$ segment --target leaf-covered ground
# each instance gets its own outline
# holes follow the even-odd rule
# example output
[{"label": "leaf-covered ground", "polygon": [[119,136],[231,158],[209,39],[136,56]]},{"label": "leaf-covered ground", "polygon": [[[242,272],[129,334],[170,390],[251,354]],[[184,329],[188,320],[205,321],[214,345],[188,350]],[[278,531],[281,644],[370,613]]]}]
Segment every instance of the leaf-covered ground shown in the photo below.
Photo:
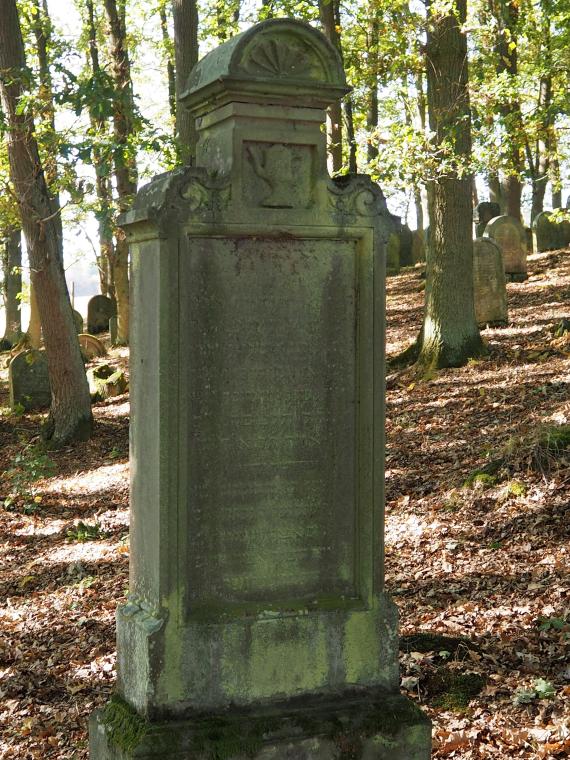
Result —
[{"label": "leaf-covered ground", "polygon": [[[568,572],[570,553],[570,473],[564,440],[554,442],[551,432],[570,422],[570,337],[551,330],[570,316],[570,252],[532,256],[528,282],[509,285],[509,328],[484,330],[490,356],[460,369],[446,370],[425,383],[392,382],[387,395],[387,584],[401,610],[403,688],[426,709],[434,723],[434,758],[562,758],[570,756],[570,607]],[[128,398],[123,396],[96,405],[97,433],[92,441],[45,457],[35,444],[39,416],[13,417],[4,409],[0,419],[0,700],[0,758],[87,758],[87,722],[90,712],[107,699],[114,682],[114,609],[123,600],[128,581]],[[388,353],[394,354],[414,338],[421,320],[423,293],[419,270],[410,270],[388,281]],[[7,406],[6,372],[2,369],[0,406]],[[113,361],[126,363],[125,351],[114,351]]]}]

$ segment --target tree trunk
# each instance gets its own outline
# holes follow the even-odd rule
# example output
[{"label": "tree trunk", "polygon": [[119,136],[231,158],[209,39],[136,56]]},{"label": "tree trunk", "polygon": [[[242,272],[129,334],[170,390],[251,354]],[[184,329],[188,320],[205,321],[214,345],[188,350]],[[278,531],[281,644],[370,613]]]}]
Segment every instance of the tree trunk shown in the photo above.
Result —
[{"label": "tree trunk", "polygon": [[[327,109],[327,129],[329,161],[329,168],[332,173],[338,172],[342,169],[343,161],[342,132],[342,103],[338,101]],[[338,6],[339,0],[318,0],[320,20],[323,33],[335,48],[342,53],[337,21],[338,17]]]},{"label": "tree trunk", "polygon": [[502,187],[500,179],[497,173],[489,173],[487,177],[487,182],[489,190],[489,201],[498,204],[501,209],[501,212],[504,213],[505,206],[502,191]]},{"label": "tree trunk", "polygon": [[24,48],[15,0],[0,0],[0,69],[3,75],[0,81],[2,101],[8,125],[7,142],[11,180],[15,189],[24,233],[26,237],[32,282],[35,289],[45,343],[52,396],[49,420],[44,432],[47,439],[55,445],[61,445],[73,440],[85,440],[91,436],[92,420],[90,395],[78,341],[62,263],[59,253],[56,225],[52,213],[52,205],[40,160],[33,128],[33,117],[29,108],[21,109],[24,93],[22,80],[26,81],[26,66]]},{"label": "tree trunk", "polygon": [[375,134],[378,128],[379,114],[378,89],[378,57],[379,35],[379,24],[377,14],[373,7],[369,7],[370,19],[368,30],[368,45],[369,81],[367,87],[367,100],[366,123],[368,133],[367,150],[367,159],[368,163],[373,162],[378,156],[377,134]]},{"label": "tree trunk", "polygon": [[22,333],[21,322],[21,315],[19,295],[22,290],[22,277],[21,270],[22,264],[21,241],[21,230],[17,229],[12,231],[6,236],[2,253],[2,266],[3,276],[2,287],[5,311],[5,330],[3,340],[13,346],[20,338]]},{"label": "tree trunk", "polygon": [[[178,100],[185,90],[191,70],[198,61],[198,19],[197,0],[173,0],[172,5],[174,24],[174,37],[176,80],[176,96]],[[194,120],[189,111],[184,108],[178,107],[176,113],[176,129],[179,145],[179,154],[182,163],[192,165],[195,159],[197,137]]]},{"label": "tree trunk", "polygon": [[[124,0],[108,0],[104,0],[109,26],[113,77],[115,90],[114,95],[113,112],[115,149],[114,153],[115,175],[119,208],[121,212],[127,211],[133,203],[137,189],[137,167],[128,143],[135,131],[134,118],[134,105],[129,58],[126,37]],[[129,288],[128,265],[128,246],[124,233],[119,229],[116,234],[115,254],[113,265],[113,271],[118,323],[117,344],[127,345],[129,337]]]},{"label": "tree trunk", "polygon": [[159,7],[159,14],[163,43],[167,58],[168,97],[170,113],[174,121],[176,117],[176,92],[175,69],[171,53],[171,43],[168,31],[168,26],[167,15],[165,6]]},{"label": "tree trunk", "polygon": [[445,143],[455,154],[457,168],[431,183],[430,202],[430,243],[427,260],[425,312],[417,362],[418,371],[425,376],[437,368],[463,365],[471,357],[481,354],[484,349],[475,318],[473,287],[472,204],[472,176],[463,170],[470,159],[471,146],[466,37],[461,27],[465,20],[466,0],[455,0],[456,15],[440,15],[431,10],[429,14],[426,52],[427,60],[428,105],[429,121],[436,147]]},{"label": "tree trunk", "polygon": [[346,122],[347,138],[349,154],[348,157],[348,165],[349,173],[354,174],[358,174],[357,159],[357,148],[354,123],[352,98],[348,95],[344,101],[344,113]]},{"label": "tree trunk", "polygon": [[28,328],[27,330],[28,342],[31,348],[39,349],[41,345],[42,332],[40,316],[33,278],[30,276],[29,292],[30,310],[30,314]]},{"label": "tree trunk", "polygon": [[[113,237],[112,210],[113,202],[110,180],[111,170],[111,158],[100,145],[95,145],[92,155],[96,178],[97,209],[95,214],[98,222],[99,252],[97,259],[101,289],[101,293],[115,299],[114,284],[114,278],[112,269],[115,256]],[[89,49],[89,57],[93,81],[98,83],[102,78],[102,73],[100,65],[93,0],[85,0],[87,13],[87,33]],[[107,128],[105,119],[98,114],[94,103],[90,110],[90,118],[91,126],[95,135],[100,136],[105,135]]]},{"label": "tree trunk", "polygon": [[48,9],[47,0],[33,0],[33,28],[37,50],[39,67],[40,89],[39,95],[42,105],[40,118],[43,123],[43,130],[42,151],[45,176],[51,200],[52,210],[57,230],[59,250],[60,255],[63,261],[63,229],[58,184],[58,178],[57,157],[58,153],[57,136],[55,125],[55,116],[54,97],[48,49],[51,44],[52,25]]},{"label": "tree trunk", "polygon": [[[523,167],[522,116],[519,97],[513,94],[507,101],[502,103],[499,109],[508,140],[508,163],[502,185],[502,191],[506,213],[520,220],[522,219],[521,208],[522,184],[520,177]],[[490,0],[494,15],[498,23],[496,48],[497,58],[497,73],[501,75],[506,74],[514,89],[518,71],[518,0]]]}]

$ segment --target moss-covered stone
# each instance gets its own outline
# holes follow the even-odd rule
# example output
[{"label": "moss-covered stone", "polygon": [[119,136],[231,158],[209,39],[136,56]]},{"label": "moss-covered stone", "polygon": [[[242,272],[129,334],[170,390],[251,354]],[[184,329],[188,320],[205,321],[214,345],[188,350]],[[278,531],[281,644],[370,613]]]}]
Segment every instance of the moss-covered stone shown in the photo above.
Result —
[{"label": "moss-covered stone", "polygon": [[141,741],[147,732],[149,727],[148,723],[127,703],[115,694],[106,706],[103,713],[103,719],[110,742],[126,752],[133,750]]},{"label": "moss-covered stone", "polygon": [[467,708],[471,700],[481,692],[485,685],[484,677],[475,673],[466,673],[450,668],[440,668],[426,678],[424,684],[429,695],[433,706],[449,710],[463,711]]},{"label": "moss-covered stone", "polygon": [[103,364],[88,370],[87,376],[91,398],[92,401],[97,401],[112,397],[126,392],[128,385],[125,374],[122,370],[114,368],[108,364]]}]

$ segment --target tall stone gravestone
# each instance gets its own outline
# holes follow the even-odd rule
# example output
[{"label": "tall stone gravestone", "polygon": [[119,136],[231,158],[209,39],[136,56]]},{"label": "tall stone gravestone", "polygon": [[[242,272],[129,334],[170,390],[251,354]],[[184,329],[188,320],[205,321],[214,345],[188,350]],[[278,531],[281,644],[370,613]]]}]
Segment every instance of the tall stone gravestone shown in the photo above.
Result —
[{"label": "tall stone gravestone", "polygon": [[383,586],[384,312],[384,250],[388,229],[387,209],[378,188],[365,176],[332,180],[326,175],[325,109],[347,91],[339,57],[319,31],[292,20],[269,20],[237,36],[205,57],[194,69],[182,102],[198,118],[197,168],[182,168],[157,178],[140,191],[134,209],[123,218],[132,253],[132,502],[130,595],[117,614],[118,696],[91,719],[91,758],[194,758],[330,760],[347,756],[389,760],[429,760],[430,723],[398,690],[397,613]]},{"label": "tall stone gravestone", "polygon": [[96,295],[90,299],[88,303],[87,324],[87,329],[89,334],[95,334],[108,331],[109,327],[109,319],[116,315],[116,306],[112,299],[103,295]]},{"label": "tall stone gravestone", "polygon": [[474,294],[476,319],[479,325],[504,325],[508,322],[507,307],[506,281],[501,248],[490,238],[478,238],[473,241],[474,259]]},{"label": "tall stone gravestone", "polygon": [[36,350],[27,350],[16,354],[9,364],[9,396],[11,409],[22,407],[27,411],[48,409],[51,402],[51,391],[49,381],[47,359],[44,351]]},{"label": "tall stone gravestone", "polygon": [[501,247],[505,271],[508,280],[523,281],[527,278],[527,253],[526,234],[523,225],[516,218],[506,215],[493,218],[487,225],[483,235],[492,239]]},{"label": "tall stone gravestone", "polygon": [[550,250],[554,250],[561,247],[561,239],[559,226],[555,221],[551,219],[551,212],[543,211],[535,216],[532,222],[532,227],[535,252],[542,252]]},{"label": "tall stone gravestone", "polygon": [[500,216],[501,212],[499,203],[485,201],[477,204],[473,213],[473,219],[475,227],[475,237],[478,238],[482,237],[486,226],[494,217]]}]

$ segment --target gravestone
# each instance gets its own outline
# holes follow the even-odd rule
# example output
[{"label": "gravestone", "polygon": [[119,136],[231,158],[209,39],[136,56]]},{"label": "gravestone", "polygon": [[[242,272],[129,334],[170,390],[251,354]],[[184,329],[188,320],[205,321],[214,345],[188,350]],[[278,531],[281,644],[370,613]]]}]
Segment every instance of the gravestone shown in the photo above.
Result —
[{"label": "gravestone", "polygon": [[116,316],[112,316],[109,320],[109,324],[110,342],[111,346],[115,346],[117,344],[118,334],[118,321]]},{"label": "gravestone", "polygon": [[559,226],[552,218],[551,212],[547,211],[543,211],[535,216],[532,222],[532,227],[534,244],[533,246],[536,252],[542,252],[550,250],[555,250],[561,247],[561,238]]},{"label": "gravestone", "polygon": [[90,360],[97,357],[101,357],[106,355],[106,350],[104,344],[97,338],[87,333],[78,335],[78,339],[82,355],[83,355],[86,360]]},{"label": "gravestone", "polygon": [[485,229],[484,236],[492,239],[501,247],[505,272],[508,280],[517,281],[524,281],[527,277],[527,256],[526,235],[523,225],[515,218],[507,215],[503,215],[494,218],[488,223]]},{"label": "gravestone", "polygon": [[402,224],[399,229],[400,245],[400,264],[402,267],[407,266],[412,266],[414,262],[412,250],[413,246],[413,234],[407,224]]},{"label": "gravestone", "polygon": [[396,231],[390,232],[386,248],[386,271],[387,275],[397,275],[400,270],[400,237]]},{"label": "gravestone", "polygon": [[89,334],[95,334],[108,331],[109,327],[109,319],[116,315],[116,306],[113,300],[106,296],[102,295],[96,295],[90,299],[88,303],[87,324],[87,329]]},{"label": "gravestone", "polygon": [[425,230],[414,230],[412,233],[412,261],[414,265],[421,262],[425,262],[426,258],[425,249],[426,244],[425,241]]},{"label": "gravestone", "polygon": [[78,311],[74,309],[73,311],[73,315],[76,331],[78,334],[83,333],[84,325],[83,317]]},{"label": "gravestone", "polygon": [[161,175],[139,191],[134,209],[122,217],[132,257],[131,405],[131,565],[129,598],[117,614],[117,696],[90,720],[91,760],[196,758],[330,760],[347,756],[377,760],[429,760],[430,721],[398,691],[397,613],[383,586],[384,273],[389,214],[379,189],[364,175],[331,180],[326,173],[325,109],[348,91],[338,54],[319,31],[298,21],[268,20],[229,40],[196,64],[179,107],[189,107],[198,122],[196,165]]},{"label": "gravestone", "polygon": [[486,226],[490,220],[500,215],[501,213],[500,204],[493,202],[486,201],[478,203],[473,212],[473,219],[475,227],[475,237],[478,238],[482,237]]},{"label": "gravestone", "polygon": [[473,243],[474,257],[474,298],[477,323],[481,326],[488,325],[504,325],[508,322],[506,283],[501,249],[497,243],[489,238],[476,238]]},{"label": "gravestone", "polygon": [[16,354],[9,364],[9,402],[12,410],[21,405],[26,411],[41,410],[49,408],[51,401],[51,393],[49,381],[47,359],[44,351],[32,349]]}]

